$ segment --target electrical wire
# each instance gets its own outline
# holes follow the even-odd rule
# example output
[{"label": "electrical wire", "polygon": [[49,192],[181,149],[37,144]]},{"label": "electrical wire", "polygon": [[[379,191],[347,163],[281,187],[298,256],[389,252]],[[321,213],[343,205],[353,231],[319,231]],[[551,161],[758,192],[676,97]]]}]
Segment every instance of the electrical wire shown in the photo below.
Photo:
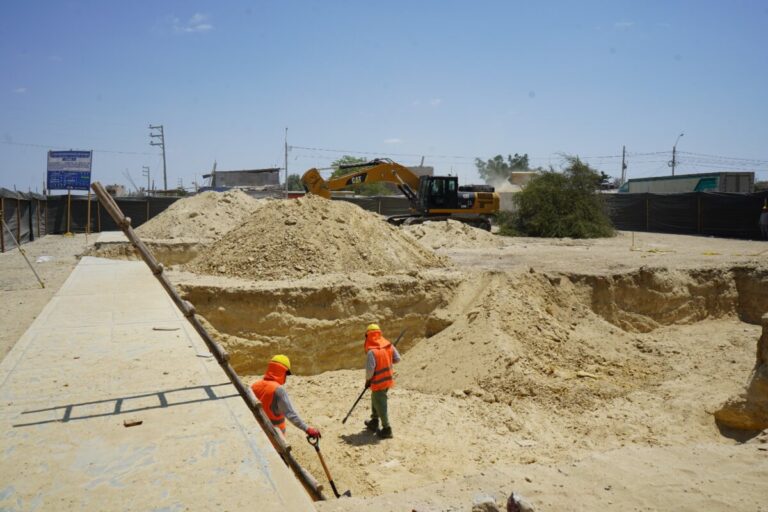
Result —
[{"label": "electrical wire", "polygon": [[[0,143],[10,145],[41,148],[51,150],[66,150],[71,149],[59,146],[38,144],[22,143],[0,140]],[[122,154],[129,155],[148,155],[153,156],[158,153],[124,151],[114,150],[94,149],[90,151],[97,153]]]}]

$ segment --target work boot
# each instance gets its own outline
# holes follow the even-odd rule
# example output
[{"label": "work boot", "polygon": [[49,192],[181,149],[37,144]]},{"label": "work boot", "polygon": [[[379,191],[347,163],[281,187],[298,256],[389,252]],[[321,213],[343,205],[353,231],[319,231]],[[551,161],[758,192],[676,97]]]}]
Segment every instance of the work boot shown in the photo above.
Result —
[{"label": "work boot", "polygon": [[373,418],[364,422],[367,429],[368,430],[374,433],[378,431],[379,423],[379,422],[378,418]]},{"label": "work boot", "polygon": [[388,426],[383,428],[377,432],[378,437],[382,439],[388,439],[393,437],[392,431],[391,427]]}]

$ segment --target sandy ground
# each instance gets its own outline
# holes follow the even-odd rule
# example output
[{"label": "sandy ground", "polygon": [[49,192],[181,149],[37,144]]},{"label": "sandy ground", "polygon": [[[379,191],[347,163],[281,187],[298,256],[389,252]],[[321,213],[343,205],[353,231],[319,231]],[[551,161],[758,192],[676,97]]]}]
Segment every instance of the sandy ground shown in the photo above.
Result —
[{"label": "sandy ground", "polygon": [[500,249],[491,248],[477,249],[450,249],[437,251],[447,255],[460,266],[496,270],[518,270],[530,268],[543,271],[553,271],[599,273],[622,272],[642,266],[680,268],[692,268],[722,264],[731,265],[741,263],[768,261],[768,242],[736,240],[708,237],[646,233],[618,232],[617,237],[602,239],[549,239],[518,237],[501,237],[506,245]]},{"label": "sandy ground", "polygon": [[[615,238],[599,240],[504,239],[502,248],[439,249],[454,265],[445,272],[465,272],[468,279],[445,312],[455,324],[406,352],[390,402],[395,439],[380,441],[361,428],[370,406],[364,398],[345,426],[340,422],[362,388],[362,370],[341,370],[291,377],[287,387],[301,416],[324,433],[321,447],[340,490],[350,489],[356,498],[318,503],[318,510],[470,510],[474,501],[487,494],[501,503],[512,490],[521,493],[540,510],[767,510],[768,482],[768,436],[718,431],[710,413],[744,387],[752,370],[760,327],[735,313],[745,284],[710,283],[706,268],[722,269],[714,278],[724,279],[734,267],[763,267],[768,259],[768,243],[645,233],[621,233]],[[52,291],[39,289],[18,253],[0,255],[0,277],[4,302],[10,306],[0,311],[5,333],[0,333],[4,354],[44,305]],[[672,274],[647,277],[654,290],[619,290],[616,279],[603,283],[625,307],[636,306],[659,322],[639,321],[629,313],[585,308],[578,278],[561,284],[555,274],[617,276],[640,269],[673,269]],[[48,237],[26,246],[30,255],[59,255],[53,262],[37,265],[52,288],[61,284],[85,246],[83,238]],[[325,480],[318,458],[299,431],[289,425],[288,437],[298,457],[321,482]],[[768,307],[760,291],[752,291],[751,316]],[[302,298],[293,295],[275,306],[281,311]],[[443,370],[429,366],[430,356],[451,364]],[[474,350],[482,351],[482,366],[473,365]],[[612,324],[618,317],[628,321],[627,331]],[[385,334],[394,339],[397,333],[384,324]],[[702,294],[697,300],[686,299],[688,293]],[[503,381],[505,363],[510,377]]]},{"label": "sandy ground", "polygon": [[[77,263],[78,257],[94,242],[97,235],[90,235],[87,242],[84,234],[77,234],[72,237],[66,237],[59,235],[48,235],[22,246],[27,256],[45,284],[45,288],[41,288],[32,272],[17,249],[0,254],[0,302],[4,305],[0,309],[0,349],[0,358],[5,356],[70,274]],[[50,261],[36,263],[37,259],[42,256],[50,256]]]}]

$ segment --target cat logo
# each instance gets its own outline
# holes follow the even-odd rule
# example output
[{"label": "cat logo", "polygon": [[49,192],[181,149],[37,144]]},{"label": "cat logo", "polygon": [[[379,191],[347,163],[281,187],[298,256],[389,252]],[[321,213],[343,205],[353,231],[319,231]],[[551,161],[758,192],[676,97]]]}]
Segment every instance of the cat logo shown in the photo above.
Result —
[{"label": "cat logo", "polygon": [[347,181],[348,185],[357,185],[361,184],[365,181],[366,177],[366,173],[362,174],[361,174],[353,176]]}]

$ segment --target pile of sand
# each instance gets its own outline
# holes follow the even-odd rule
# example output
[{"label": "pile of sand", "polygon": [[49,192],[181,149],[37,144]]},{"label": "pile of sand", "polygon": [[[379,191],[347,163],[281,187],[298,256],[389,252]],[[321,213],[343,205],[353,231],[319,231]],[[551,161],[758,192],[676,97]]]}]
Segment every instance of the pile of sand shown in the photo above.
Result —
[{"label": "pile of sand", "polygon": [[203,240],[215,240],[242,223],[243,219],[253,212],[261,202],[238,190],[222,192],[209,191],[176,201],[167,209],[138,228],[136,233],[143,238],[156,239],[174,239],[181,238]]},{"label": "pile of sand", "polygon": [[407,226],[402,228],[426,247],[432,250],[462,248],[497,248],[503,246],[503,240],[499,237],[488,232],[459,221],[448,220],[444,221],[427,222],[422,224]]},{"label": "pile of sand", "polygon": [[224,275],[253,279],[296,279],[311,275],[358,272],[381,274],[445,266],[445,260],[426,249],[378,216],[350,203],[310,196],[295,200],[270,201],[253,213],[243,224],[229,232],[214,246],[204,251],[188,265],[188,269],[200,273]]}]

